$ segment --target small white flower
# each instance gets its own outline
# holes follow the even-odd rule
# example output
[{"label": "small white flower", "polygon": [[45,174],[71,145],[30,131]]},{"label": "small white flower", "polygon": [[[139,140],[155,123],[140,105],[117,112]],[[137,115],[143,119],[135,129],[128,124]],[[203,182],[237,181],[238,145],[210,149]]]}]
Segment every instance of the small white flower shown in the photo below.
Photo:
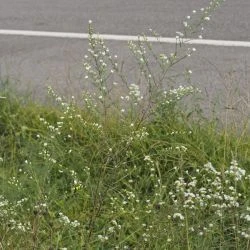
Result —
[{"label": "small white flower", "polygon": [[188,25],[188,24],[185,20],[183,23],[184,27],[187,27]]},{"label": "small white flower", "polygon": [[103,242],[108,240],[108,236],[99,235],[97,236],[100,241]]},{"label": "small white flower", "polygon": [[184,216],[182,214],[178,213],[174,213],[173,218],[176,219],[174,218],[179,218],[180,220],[184,220]]},{"label": "small white flower", "polygon": [[76,227],[80,226],[80,223],[76,220],[74,220],[74,221],[70,223],[72,227],[76,228]]},{"label": "small white flower", "polygon": [[178,37],[183,37],[185,35],[181,32],[177,31],[176,33]]}]

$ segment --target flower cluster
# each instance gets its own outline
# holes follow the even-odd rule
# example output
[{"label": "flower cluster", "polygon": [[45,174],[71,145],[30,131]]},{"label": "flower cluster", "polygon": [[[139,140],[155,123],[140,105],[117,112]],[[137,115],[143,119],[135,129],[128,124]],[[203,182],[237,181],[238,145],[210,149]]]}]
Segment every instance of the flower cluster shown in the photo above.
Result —
[{"label": "flower cluster", "polygon": [[178,88],[172,89],[168,91],[164,91],[163,94],[164,99],[163,104],[169,104],[174,103],[178,101],[183,98],[183,97],[201,91],[197,88],[192,87],[194,86],[184,86],[180,85]]},{"label": "flower cluster", "polygon": [[[198,33],[198,38],[201,39],[203,38],[204,29],[204,25],[209,21],[211,20],[211,13],[215,11],[221,4],[221,3],[227,1],[225,0],[211,0],[208,6],[204,8],[200,8],[199,10],[193,10],[191,15],[186,16],[185,20],[183,21],[184,35],[186,37],[191,35],[191,36]],[[182,36],[178,34],[181,38],[184,37]]]},{"label": "flower cluster", "polygon": [[143,99],[143,95],[142,97],[141,92],[139,86],[135,84],[130,84],[129,89],[129,95],[131,98],[131,99],[135,101],[135,105]]},{"label": "flower cluster", "polygon": [[[171,198],[178,213],[182,210],[189,211],[188,216],[193,216],[197,215],[197,211],[207,216],[216,216],[221,220],[234,216],[238,217],[238,221],[243,221],[250,222],[248,213],[242,213],[240,217],[239,216],[242,204],[244,204],[246,197],[240,191],[239,184],[247,174],[244,169],[238,167],[238,163],[234,160],[233,160],[229,169],[224,172],[224,174],[213,166],[210,162],[201,167],[195,167],[196,176],[193,175],[186,170],[182,177],[178,177],[174,184],[174,190],[168,193]],[[239,211],[238,213],[230,213],[235,210]],[[244,235],[246,237],[246,231]]]},{"label": "flower cluster", "polygon": [[137,130],[133,130],[131,134],[130,136],[129,134],[129,136],[125,138],[126,144],[128,145],[134,141],[142,141],[147,138],[149,134],[146,129],[145,127],[142,127]]},{"label": "flower cluster", "polygon": [[246,171],[243,169],[238,167],[238,162],[234,160],[231,163],[231,164],[228,170],[225,171],[225,174],[231,176],[236,180],[234,181],[238,181],[242,180],[243,176],[244,178],[246,174]]},{"label": "flower cluster", "polygon": [[22,210],[23,205],[27,200],[28,199],[24,198],[13,203],[6,199],[4,196],[0,195],[0,224],[3,225],[8,225],[8,228],[5,228],[6,232],[10,230],[17,233],[24,232],[29,232],[31,229],[31,225],[29,221],[27,221],[23,222],[19,215],[19,214]]},{"label": "flower cluster", "polygon": [[60,212],[59,215],[59,219],[58,217],[59,222],[60,222],[65,226],[69,226],[73,228],[79,227],[80,226],[80,222],[76,221],[78,220],[71,221],[67,216]]}]

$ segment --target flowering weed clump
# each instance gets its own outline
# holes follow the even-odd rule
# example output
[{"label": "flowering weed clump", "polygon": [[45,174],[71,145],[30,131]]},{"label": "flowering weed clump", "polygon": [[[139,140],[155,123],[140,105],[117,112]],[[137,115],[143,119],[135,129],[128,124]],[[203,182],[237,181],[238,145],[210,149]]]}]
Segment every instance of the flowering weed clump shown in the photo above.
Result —
[{"label": "flowering weed clump", "polygon": [[77,249],[170,249],[174,246],[178,249],[230,248],[245,249],[249,248],[249,185],[250,180],[249,165],[250,161],[249,148],[250,138],[248,134],[237,135],[229,131],[216,128],[213,122],[208,121],[204,124],[198,124],[178,109],[172,109],[174,114],[160,118],[162,113],[156,111],[155,116],[151,115],[146,119],[137,120],[136,116],[131,117],[129,108],[124,112],[117,111],[118,115],[103,117],[89,111],[89,107],[83,108],[78,106],[72,98],[69,102],[58,96],[50,89],[49,91],[57,103],[50,107],[37,106],[31,103],[23,104],[14,100],[5,92],[6,98],[1,106],[1,153],[0,157],[1,177],[0,216],[1,224],[1,246],[6,249],[32,249],[36,248]]},{"label": "flowering weed clump", "polygon": [[[195,94],[200,91],[191,85],[175,84],[177,78],[170,74],[172,67],[195,52],[195,48],[186,47],[182,39],[189,34],[194,34],[194,24],[203,29],[203,24],[209,20],[211,12],[221,1],[215,0],[208,7],[201,10],[200,22],[189,24],[190,16],[184,23],[184,33],[178,32],[176,48],[175,52],[169,55],[154,52],[152,46],[144,36],[138,43],[130,42],[129,46],[137,62],[140,78],[131,82],[124,73],[116,55],[112,55],[102,39],[95,35],[90,21],[89,28],[89,52],[84,58],[85,80],[92,87],[84,89],[81,100],[59,96],[52,88],[47,89],[51,102],[46,105],[37,105],[31,102],[14,98],[7,90],[0,93],[0,179],[1,183],[0,208],[0,248],[7,249],[214,249],[248,249],[250,238],[250,210],[249,189],[250,185],[249,154],[250,137],[246,130],[234,132],[227,127],[222,129],[216,122],[185,112],[182,105],[187,96]],[[186,70],[181,74],[186,80],[190,79],[191,70]],[[154,60],[159,67],[157,73],[153,71],[150,64]]]}]

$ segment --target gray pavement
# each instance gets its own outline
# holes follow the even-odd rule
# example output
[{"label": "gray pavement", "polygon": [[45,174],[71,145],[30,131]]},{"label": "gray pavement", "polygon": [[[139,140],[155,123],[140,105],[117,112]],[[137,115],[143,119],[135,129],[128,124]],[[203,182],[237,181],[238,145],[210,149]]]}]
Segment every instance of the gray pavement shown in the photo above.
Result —
[{"label": "gray pavement", "polygon": [[[133,35],[144,32],[149,28],[155,29],[164,36],[175,36],[175,31],[179,30],[183,19],[188,15],[191,15],[193,9],[199,10],[210,2],[206,0],[112,0],[50,0],[0,0],[0,29],[21,29],[72,32],[87,32],[87,24],[89,19],[93,20],[98,31],[102,33]],[[249,24],[250,16],[250,0],[227,0],[213,17],[208,29],[206,35],[210,39],[241,40],[250,40]]]},{"label": "gray pavement", "polygon": [[[126,0],[70,0],[42,0],[0,0],[0,29],[11,29],[67,32],[87,32],[88,20],[92,19],[97,32],[104,34],[135,35],[147,32],[150,27],[158,32],[163,36],[170,37],[175,37],[175,32],[181,29],[181,24],[185,17],[191,14],[193,9],[197,10],[205,6],[208,1],[202,0]],[[59,91],[69,94],[75,94],[84,84],[84,80],[81,61],[87,50],[87,41],[69,39],[8,36],[0,35],[0,77],[8,76],[17,82],[16,89],[29,89],[36,98],[44,95],[45,85],[50,84],[56,87]],[[250,59],[250,48],[203,46],[197,46],[197,53],[189,59],[183,67],[190,67],[193,72],[193,81],[210,96],[218,96],[222,98],[218,91],[222,89],[228,89],[230,80],[239,89],[240,95],[248,93],[249,89]],[[220,9],[215,12],[207,26],[204,38],[211,39],[250,41],[250,0],[227,0]],[[111,51],[118,54],[121,59],[130,64],[131,57],[129,53],[125,42],[113,41],[107,41]],[[163,44],[162,49],[168,51],[173,50],[173,45]],[[161,46],[155,44],[156,49]]]}]

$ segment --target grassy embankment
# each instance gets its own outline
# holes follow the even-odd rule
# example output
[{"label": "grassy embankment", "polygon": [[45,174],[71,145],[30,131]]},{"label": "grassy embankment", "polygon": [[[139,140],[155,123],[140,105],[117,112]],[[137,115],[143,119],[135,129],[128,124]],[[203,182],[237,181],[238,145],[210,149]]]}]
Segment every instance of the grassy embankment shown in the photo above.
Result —
[{"label": "grassy embankment", "polygon": [[[95,94],[85,92],[82,102],[66,101],[49,88],[50,104],[40,105],[14,96],[12,92],[2,89],[0,103],[0,189],[0,249],[249,249],[250,202],[249,198],[250,182],[250,138],[247,118],[243,126],[235,128],[231,122],[224,126],[216,119],[207,119],[196,112],[186,112],[183,106],[186,96],[195,94],[196,89],[189,86],[163,87],[165,82],[171,82],[169,74],[171,68],[191,53],[192,49],[177,44],[175,53],[171,55],[156,55],[148,42],[130,43],[130,47],[138,61],[139,68],[144,74],[140,77],[147,86],[127,83],[116,58],[110,55],[102,40],[95,37],[90,25],[90,49],[84,65],[86,72],[86,79],[95,86]],[[154,75],[147,63],[149,54],[158,61],[159,67],[158,76]],[[113,74],[124,83],[123,87],[112,80]],[[202,12],[202,21],[210,14],[210,8]],[[122,98],[116,93],[123,93]]]}]

